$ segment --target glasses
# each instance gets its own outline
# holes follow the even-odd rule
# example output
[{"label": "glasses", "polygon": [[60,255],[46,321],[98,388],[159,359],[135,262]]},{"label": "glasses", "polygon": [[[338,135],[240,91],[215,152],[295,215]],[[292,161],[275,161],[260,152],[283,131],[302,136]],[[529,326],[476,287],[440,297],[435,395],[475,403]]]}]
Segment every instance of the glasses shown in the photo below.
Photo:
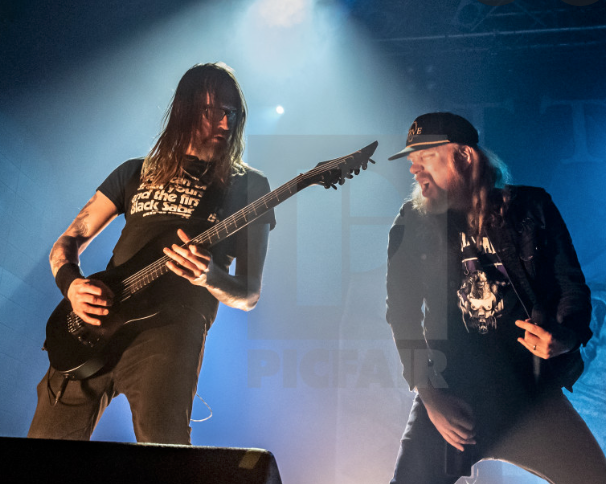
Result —
[{"label": "glasses", "polygon": [[219,124],[226,116],[228,124],[233,124],[236,120],[238,113],[238,109],[230,109],[222,108],[211,106],[203,106],[202,112],[205,118],[212,124]]}]

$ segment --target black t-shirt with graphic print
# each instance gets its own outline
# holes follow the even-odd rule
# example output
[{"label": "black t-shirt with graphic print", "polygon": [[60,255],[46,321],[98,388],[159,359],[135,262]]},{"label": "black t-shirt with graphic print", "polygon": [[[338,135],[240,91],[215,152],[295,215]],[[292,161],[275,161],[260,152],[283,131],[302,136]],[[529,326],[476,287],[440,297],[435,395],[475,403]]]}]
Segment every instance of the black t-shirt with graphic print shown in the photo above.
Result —
[{"label": "black t-shirt with graphic print", "polygon": [[[115,204],[119,212],[124,214],[126,222],[108,265],[108,269],[121,266],[142,250],[153,256],[151,262],[163,257],[162,248],[174,243],[181,243],[177,235],[177,229],[181,228],[192,238],[210,228],[214,222],[222,220],[270,191],[268,181],[260,172],[248,167],[244,174],[232,176],[227,190],[220,190],[205,181],[206,163],[190,158],[185,165],[187,173],[182,177],[176,177],[164,186],[146,187],[141,181],[142,159],[128,160],[111,173],[98,189]],[[171,314],[182,305],[202,317],[209,328],[218,311],[218,301],[204,288],[170,283],[162,285],[161,300],[153,302],[163,314]],[[227,271],[237,253],[235,249],[246,250],[248,231],[246,227],[210,248],[215,265]],[[276,221],[272,209],[251,223],[253,224],[268,223],[272,230]],[[149,242],[153,247],[145,247]]]},{"label": "black t-shirt with graphic print", "polygon": [[450,211],[448,215],[449,265],[449,278],[460,282],[451,288],[448,297],[448,366],[445,373],[446,380],[462,391],[473,395],[498,388],[505,392],[516,390],[528,391],[533,387],[532,354],[516,340],[525,333],[515,325],[515,320],[523,320],[528,317],[490,240],[484,236],[479,247],[475,239],[470,236],[466,221],[460,214]]},{"label": "black t-shirt with graphic print", "polygon": [[[126,222],[120,237],[114,249],[110,267],[116,267],[127,261],[149,242],[157,238],[166,236],[168,240],[178,241],[176,234],[178,228],[183,229],[191,237],[198,235],[211,226],[213,222],[221,220],[264,195],[270,191],[269,184],[265,176],[249,167],[244,174],[233,176],[226,192],[209,185],[204,175],[206,171],[205,163],[191,158],[185,166],[186,172],[185,176],[175,178],[165,186],[146,187],[141,180],[142,158],[127,160],[111,173],[98,189],[116,205],[119,213],[124,214]],[[216,263],[226,269],[235,256],[235,239],[246,236],[246,230],[242,230],[211,249]],[[271,210],[252,223],[269,223],[272,230],[275,225],[274,212]]]}]

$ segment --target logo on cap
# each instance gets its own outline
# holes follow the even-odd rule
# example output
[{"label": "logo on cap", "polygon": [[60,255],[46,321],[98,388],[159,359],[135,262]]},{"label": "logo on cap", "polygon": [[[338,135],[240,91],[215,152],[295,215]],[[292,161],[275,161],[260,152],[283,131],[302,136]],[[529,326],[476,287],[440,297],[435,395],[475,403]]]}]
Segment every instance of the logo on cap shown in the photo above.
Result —
[{"label": "logo on cap", "polygon": [[416,119],[413,123],[413,124],[409,130],[407,139],[407,143],[411,143],[415,135],[420,135],[422,131],[422,127],[419,128],[417,124],[417,123]]}]

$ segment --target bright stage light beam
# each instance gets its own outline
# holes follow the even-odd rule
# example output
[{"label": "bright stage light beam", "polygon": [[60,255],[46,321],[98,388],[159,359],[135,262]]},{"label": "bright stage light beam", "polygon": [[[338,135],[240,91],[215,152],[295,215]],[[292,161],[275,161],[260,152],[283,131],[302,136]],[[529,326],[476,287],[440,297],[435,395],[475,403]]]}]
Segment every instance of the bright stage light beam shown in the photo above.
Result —
[{"label": "bright stage light beam", "polygon": [[303,23],[309,15],[312,5],[311,0],[260,0],[256,3],[261,16],[269,26],[274,27],[288,28]]},{"label": "bright stage light beam", "polygon": [[282,115],[285,111],[283,106],[282,105],[278,105],[275,110],[277,114]]}]

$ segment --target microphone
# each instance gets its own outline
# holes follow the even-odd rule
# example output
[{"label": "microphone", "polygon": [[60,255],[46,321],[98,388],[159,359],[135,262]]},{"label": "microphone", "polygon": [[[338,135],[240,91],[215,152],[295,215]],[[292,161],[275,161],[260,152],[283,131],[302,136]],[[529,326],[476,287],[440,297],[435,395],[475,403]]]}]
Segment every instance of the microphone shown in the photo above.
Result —
[{"label": "microphone", "polygon": [[[540,327],[546,327],[548,324],[548,317],[545,310],[540,303],[534,305],[531,314],[531,322],[536,325]],[[540,379],[541,367],[542,362],[540,357],[533,355],[533,372],[535,383]]]}]

